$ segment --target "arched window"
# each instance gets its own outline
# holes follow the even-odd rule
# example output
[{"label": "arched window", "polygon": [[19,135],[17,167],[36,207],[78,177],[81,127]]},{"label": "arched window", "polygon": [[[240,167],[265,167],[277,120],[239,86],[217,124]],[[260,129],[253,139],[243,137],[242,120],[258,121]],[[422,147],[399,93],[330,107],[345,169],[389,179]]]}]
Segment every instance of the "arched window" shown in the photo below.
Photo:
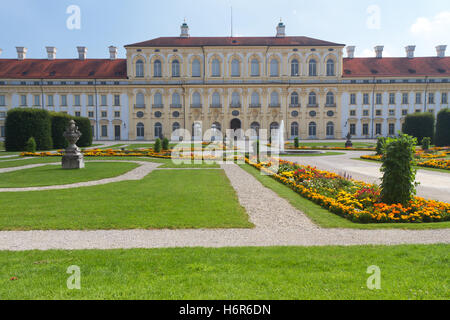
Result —
[{"label": "arched window", "polygon": [[312,59],[311,59],[309,63],[309,76],[317,76],[317,64],[316,60]]},{"label": "arched window", "polygon": [[192,98],[192,106],[195,107],[201,107],[201,96],[199,92],[194,92]]},{"label": "arched window", "polygon": [[160,60],[156,60],[156,62],[155,60],[153,66],[154,72],[154,77],[162,77],[162,65]]},{"label": "arched window", "polygon": [[181,101],[179,93],[176,92],[172,94],[172,107],[181,107]]},{"label": "arched window", "polygon": [[294,138],[299,136],[299,126],[297,122],[293,122],[292,124],[291,122],[291,138]]},{"label": "arched window", "polygon": [[273,107],[279,107],[280,105],[279,99],[279,95],[277,91],[272,91],[270,97],[270,106]]},{"label": "arched window", "polygon": [[293,59],[291,62],[291,76],[299,76],[299,61],[297,59]]},{"label": "arched window", "polygon": [[180,77],[180,64],[178,60],[173,60],[172,63],[172,77]]},{"label": "arched window", "polygon": [[232,97],[231,106],[234,107],[240,107],[241,105],[240,101],[241,101],[239,92],[236,91],[232,93]]},{"label": "arched window", "polygon": [[200,77],[201,75],[201,68],[200,61],[198,59],[194,59],[192,63],[192,77]]},{"label": "arched window", "polygon": [[144,77],[144,64],[142,60],[137,60],[136,63],[136,77]]},{"label": "arched window", "polygon": [[158,138],[162,138],[162,124],[158,122],[154,125],[154,135],[155,139]]},{"label": "arched window", "polygon": [[162,94],[160,92],[156,92],[158,93],[155,93],[154,98],[154,107],[162,107],[163,105],[162,98]]},{"label": "arched window", "polygon": [[258,76],[260,75],[260,71],[259,62],[257,59],[252,59],[251,62],[251,76]]},{"label": "arched window", "polygon": [[327,76],[334,76],[335,74],[335,65],[334,60],[330,59],[327,62]]},{"label": "arched window", "polygon": [[211,107],[221,107],[221,101],[220,94],[218,92],[214,92],[212,96],[212,102]]},{"label": "arched window", "polygon": [[332,122],[328,122],[326,128],[326,133],[327,137],[334,137],[334,123]]},{"label": "arched window", "polygon": [[136,126],[136,131],[137,139],[144,139],[144,124],[142,123],[138,123]]},{"label": "arched window", "polygon": [[240,64],[239,60],[235,59],[233,59],[231,65],[231,76],[234,77],[240,77]]},{"label": "arched window", "polygon": [[145,108],[145,98],[143,93],[139,92],[138,94],[137,92],[136,99],[136,108]]},{"label": "arched window", "polygon": [[212,76],[215,77],[220,77],[221,74],[220,69],[220,61],[218,59],[214,59],[212,62]]},{"label": "arched window", "polygon": [[259,136],[260,124],[257,122],[252,122],[250,127],[253,132],[251,133],[254,134],[255,136]]},{"label": "arched window", "polygon": [[274,77],[278,77],[279,75],[279,63],[277,59],[272,59],[270,63],[270,76]]},{"label": "arched window", "polygon": [[290,102],[291,106],[295,106],[294,107],[299,105],[299,96],[297,92],[293,92],[291,95]]},{"label": "arched window", "polygon": [[308,128],[309,136],[313,138],[316,136],[317,128],[316,123],[314,122],[310,122]]},{"label": "arched window", "polygon": [[172,126],[172,132],[174,132],[179,129],[180,129],[180,124],[178,122],[174,122]]},{"label": "arched window", "polygon": [[211,125],[213,126],[210,128],[215,129],[216,129],[215,135],[216,134],[217,136],[219,132],[220,134],[221,130],[221,124],[219,122],[215,122]]},{"label": "arched window", "polygon": [[251,98],[251,107],[259,107],[260,105],[260,97],[258,93],[258,91],[257,93],[256,91],[252,93]]},{"label": "arched window", "polygon": [[328,92],[326,96],[326,105],[331,106],[335,104],[334,93],[332,92]]},{"label": "arched window", "polygon": [[276,122],[272,122],[270,125],[270,135],[271,137],[275,135],[276,134],[278,129],[279,129],[279,124]]},{"label": "arched window", "polygon": [[308,105],[312,106],[316,106],[317,104],[317,97],[315,92],[310,92],[309,94],[308,101]]}]

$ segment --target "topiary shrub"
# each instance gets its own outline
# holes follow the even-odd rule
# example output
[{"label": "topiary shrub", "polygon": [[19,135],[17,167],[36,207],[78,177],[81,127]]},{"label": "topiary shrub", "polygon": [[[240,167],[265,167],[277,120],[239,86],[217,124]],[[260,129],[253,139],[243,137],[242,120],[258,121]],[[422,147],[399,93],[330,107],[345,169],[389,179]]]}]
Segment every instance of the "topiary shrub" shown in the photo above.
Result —
[{"label": "topiary shrub", "polygon": [[68,126],[69,122],[72,118],[70,115],[62,113],[53,112],[49,114],[51,115],[52,128],[52,132],[53,148],[58,149],[62,149],[67,147],[68,143],[66,139],[64,138],[63,134]]},{"label": "topiary shrub", "polygon": [[162,150],[166,151],[169,150],[169,140],[166,138],[165,137],[162,141]]},{"label": "topiary shrub", "polygon": [[386,140],[386,138],[382,137],[378,137],[377,140],[376,149],[376,153],[377,155],[381,155],[385,152],[384,151]]},{"label": "topiary shrub", "polygon": [[297,137],[295,137],[294,142],[294,146],[295,148],[299,148],[299,138]]},{"label": "topiary shrub", "polygon": [[435,141],[435,145],[440,147],[449,146],[450,146],[450,110],[449,108],[445,108],[440,111],[437,116],[436,130]]},{"label": "topiary shrub", "polygon": [[36,144],[36,150],[50,150],[52,147],[51,124],[51,118],[49,112],[41,109],[23,108],[15,108],[8,111],[5,127],[5,147],[7,151],[24,151],[27,143],[30,137],[34,137]]},{"label": "topiary shrub", "polygon": [[25,151],[30,152],[36,152],[36,143],[34,138],[32,137],[30,137],[27,142],[25,147]]},{"label": "topiary shrub", "polygon": [[423,113],[416,113],[410,114],[406,116],[405,121],[402,128],[403,133],[417,138],[417,141],[421,141],[425,137],[430,137],[433,141],[434,135],[435,121],[434,114],[429,112],[425,112]]},{"label": "topiary shrub", "polygon": [[153,147],[154,151],[154,152],[158,153],[161,152],[161,141],[158,137],[155,141],[154,148]]},{"label": "topiary shrub", "polygon": [[421,146],[422,144],[422,149],[425,150],[429,150],[431,142],[431,138],[429,137],[425,137],[422,139]]},{"label": "topiary shrub", "polygon": [[405,206],[409,205],[409,202],[416,193],[416,188],[415,177],[416,171],[413,167],[415,163],[414,158],[415,150],[415,146],[417,143],[417,139],[406,134],[402,134],[397,138],[387,138],[386,145],[382,159],[383,163],[381,169],[383,173],[381,188],[381,198],[384,203],[389,204],[401,204]]},{"label": "topiary shrub", "polygon": [[89,119],[84,117],[73,117],[74,120],[79,129],[79,130],[82,134],[80,138],[77,143],[77,146],[82,147],[88,147],[92,145],[93,137],[93,135],[91,123]]}]

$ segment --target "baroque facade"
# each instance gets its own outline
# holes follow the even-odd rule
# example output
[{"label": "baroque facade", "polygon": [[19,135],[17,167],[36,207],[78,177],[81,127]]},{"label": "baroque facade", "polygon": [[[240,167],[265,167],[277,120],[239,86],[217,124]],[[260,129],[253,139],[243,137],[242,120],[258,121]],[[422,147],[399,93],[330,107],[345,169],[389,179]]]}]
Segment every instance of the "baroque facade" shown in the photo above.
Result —
[{"label": "baroque facade", "polygon": [[47,46],[48,59],[26,59],[27,48],[17,47],[17,59],[0,59],[0,129],[4,137],[4,120],[8,109],[18,107],[37,107],[91,118],[96,140],[153,140],[158,137],[179,138],[173,135],[176,129],[185,128],[189,131],[196,125],[205,131],[213,127],[224,132],[228,129],[255,129],[276,129],[284,121],[286,139],[341,139],[350,132],[355,138],[369,138],[392,135],[401,129],[401,124],[406,114],[418,111],[438,112],[442,108],[447,108],[450,89],[450,58],[445,56],[445,46],[438,46],[436,57],[414,57],[414,46],[406,47],[407,55],[403,58],[387,58],[382,56],[383,46],[376,46],[376,58],[354,58],[355,47],[347,46],[347,58],[343,57],[345,45],[304,37],[287,37],[283,23],[277,24],[276,37],[190,37],[188,25],[183,23],[179,37],[164,37],[125,46],[127,53],[126,59],[117,59],[117,48],[109,47],[110,59],[87,59],[87,48],[78,46],[78,59],[56,59],[56,48]]}]

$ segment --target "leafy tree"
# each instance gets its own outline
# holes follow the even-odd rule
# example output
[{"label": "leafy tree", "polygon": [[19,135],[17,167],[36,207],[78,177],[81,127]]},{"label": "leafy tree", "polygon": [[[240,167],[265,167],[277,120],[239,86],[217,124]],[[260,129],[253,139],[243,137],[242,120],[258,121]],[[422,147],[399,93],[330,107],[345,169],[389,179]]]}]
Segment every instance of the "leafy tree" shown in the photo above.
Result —
[{"label": "leafy tree", "polygon": [[154,151],[154,152],[158,153],[161,152],[161,142],[160,138],[158,138],[155,140],[154,149],[153,147]]},{"label": "leafy tree", "polygon": [[30,152],[36,152],[36,143],[34,138],[32,137],[30,137],[27,142],[26,144],[25,151]]}]

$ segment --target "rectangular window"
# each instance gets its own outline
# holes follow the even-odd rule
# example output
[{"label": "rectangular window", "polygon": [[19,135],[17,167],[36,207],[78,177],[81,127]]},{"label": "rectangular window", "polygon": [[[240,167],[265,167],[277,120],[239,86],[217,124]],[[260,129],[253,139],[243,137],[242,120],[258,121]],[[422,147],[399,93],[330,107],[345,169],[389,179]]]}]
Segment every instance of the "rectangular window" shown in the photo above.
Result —
[{"label": "rectangular window", "polygon": [[377,123],[376,126],[376,135],[381,135],[382,133],[382,125],[381,123]]},{"label": "rectangular window", "polygon": [[402,116],[406,116],[408,114],[408,110],[407,109],[403,109],[402,112]]},{"label": "rectangular window", "polygon": [[356,94],[351,94],[350,97],[350,104],[352,105],[356,105]]},{"label": "rectangular window", "polygon": [[40,96],[38,95],[34,95],[34,106],[40,106]]},{"label": "rectangular window", "polygon": [[350,124],[350,134],[352,135],[356,135],[356,124]]},{"label": "rectangular window", "polygon": [[363,135],[368,136],[369,134],[369,127],[367,123],[366,123],[364,124],[363,125]]},{"label": "rectangular window", "polygon": [[350,110],[350,116],[356,116],[356,110]]},{"label": "rectangular window", "polygon": [[395,116],[395,110],[394,109],[390,109],[389,112],[389,116]]},{"label": "rectangular window", "polygon": [[363,104],[365,105],[369,105],[369,95],[368,93],[364,93],[363,98]]},{"label": "rectangular window", "polygon": [[81,105],[80,96],[81,95],[75,95],[74,98],[74,104],[75,106],[79,106]]},{"label": "rectangular window", "polygon": [[389,135],[391,136],[395,135],[395,125],[394,123],[390,123],[389,126]]},{"label": "rectangular window", "polygon": [[102,125],[101,128],[101,136],[103,137],[107,137],[108,135],[107,125]]},{"label": "rectangular window", "polygon": [[381,116],[382,114],[382,110],[376,110],[376,116]]},{"label": "rectangular window", "polygon": [[390,93],[389,96],[389,104],[393,105],[394,103],[395,105],[395,93]]},{"label": "rectangular window", "polygon": [[[441,100],[441,104],[448,104],[448,94],[446,93],[442,93]],[[0,106],[1,104],[1,99],[0,101]]]},{"label": "rectangular window", "polygon": [[0,118],[6,118],[6,112],[2,111],[0,113]]},{"label": "rectangular window", "polygon": [[408,97],[408,93],[403,93],[402,96],[402,104],[406,105],[409,104]]},{"label": "rectangular window", "polygon": [[54,104],[54,99],[53,95],[48,95],[47,98],[47,105],[49,106],[53,106]]},{"label": "rectangular window", "polygon": [[369,115],[369,110],[363,110],[363,116],[368,117]]},{"label": "rectangular window", "polygon": [[4,126],[0,126],[0,137],[5,137],[5,127]]},{"label": "rectangular window", "polygon": [[417,104],[422,104],[422,94],[420,93],[416,93],[416,97],[415,102]]},{"label": "rectangular window", "polygon": [[377,105],[381,105],[382,103],[382,95],[381,93],[377,93],[376,96],[376,103]]},{"label": "rectangular window", "polygon": [[5,106],[6,102],[5,100],[5,96],[4,95],[0,95],[0,106]]},{"label": "rectangular window", "polygon": [[94,116],[94,112],[93,111],[89,111],[88,113],[88,117],[91,118],[95,117]]},{"label": "rectangular window", "polygon": [[102,95],[101,98],[101,104],[102,106],[106,106],[107,104],[107,97],[106,95]]},{"label": "rectangular window", "polygon": [[120,111],[115,111],[114,114],[115,119],[116,118],[120,118]]},{"label": "rectangular window", "polygon": [[67,95],[62,95],[61,98],[61,106],[67,106]]},{"label": "rectangular window", "polygon": [[114,95],[114,105],[116,106],[120,106],[120,95]]},{"label": "rectangular window", "polygon": [[81,116],[81,112],[80,111],[76,111],[75,114],[76,117],[80,117]]},{"label": "rectangular window", "polygon": [[429,93],[428,103],[430,104],[434,104],[434,102],[435,104],[434,93]]},{"label": "rectangular window", "polygon": [[27,106],[27,96],[25,95],[21,95],[21,106]]},{"label": "rectangular window", "polygon": [[107,118],[107,111],[102,111],[101,114],[102,119],[103,118]]},{"label": "rectangular window", "polygon": [[88,95],[88,106],[94,106],[94,96],[92,95]]}]

